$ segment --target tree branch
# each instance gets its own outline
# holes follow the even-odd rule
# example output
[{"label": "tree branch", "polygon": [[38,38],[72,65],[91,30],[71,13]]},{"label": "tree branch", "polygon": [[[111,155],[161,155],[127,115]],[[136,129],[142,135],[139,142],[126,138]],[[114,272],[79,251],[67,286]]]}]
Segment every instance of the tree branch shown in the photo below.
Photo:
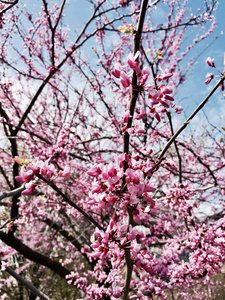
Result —
[{"label": "tree branch", "polygon": [[[11,268],[10,267],[6,267],[5,271],[8,273],[25,286],[35,295],[39,297],[40,299],[45,300],[49,300],[51,299],[39,290],[30,282],[22,277]],[[1,266],[1,261],[0,264]]]},{"label": "tree branch", "polygon": [[83,215],[86,219],[97,227],[101,230],[103,229],[102,226],[99,225],[97,221],[93,219],[93,217],[89,215],[81,208],[77,205],[66,195],[51,181],[49,181],[44,177],[42,175],[38,174],[39,175],[35,175],[43,181],[59,194],[63,199],[63,200],[71,206],[73,207]]},{"label": "tree branch", "polygon": [[49,257],[39,253],[33,250],[20,241],[20,240],[12,235],[4,233],[5,232],[0,232],[0,240],[1,240],[6,244],[16,250],[26,258],[30,260],[46,267],[50,269],[57,274],[63,278],[70,274],[70,271],[64,267],[59,263],[58,262],[51,259]]},{"label": "tree branch", "polygon": [[[134,47],[133,54],[135,55],[140,49],[141,38],[143,27],[146,12],[148,3],[148,0],[142,0],[139,18],[137,29],[134,35]],[[124,300],[128,300],[129,294],[130,284],[132,276],[133,268],[133,262],[131,258],[130,249],[130,241],[125,248],[126,271],[126,276],[124,290]],[[131,128],[137,99],[139,95],[137,80],[137,75],[134,69],[132,80],[132,91],[129,110],[130,116],[127,125],[127,129]],[[129,142],[130,136],[128,132],[129,131],[125,131],[124,136],[123,150],[127,155],[129,152]],[[129,217],[129,224],[133,224],[133,219],[132,208],[127,206],[127,210]],[[128,163],[124,160],[124,174],[128,167]],[[125,176],[123,180],[125,182]]]}]

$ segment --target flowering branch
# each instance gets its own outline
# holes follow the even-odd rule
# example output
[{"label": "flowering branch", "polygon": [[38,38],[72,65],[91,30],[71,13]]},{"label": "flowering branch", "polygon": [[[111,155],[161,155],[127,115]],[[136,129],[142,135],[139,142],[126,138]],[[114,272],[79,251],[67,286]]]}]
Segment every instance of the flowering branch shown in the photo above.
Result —
[{"label": "flowering branch", "polygon": [[[138,24],[137,26],[137,30],[134,35],[134,49],[133,54],[135,57],[136,53],[140,50],[140,44],[144,21],[148,3],[148,0],[143,0],[141,4],[141,6]],[[130,102],[129,113],[130,117],[129,117],[127,125],[127,129],[131,128],[133,119],[134,112],[136,104],[137,99],[139,95],[139,92],[137,82],[137,75],[135,70],[133,70],[132,85],[132,93]],[[133,268],[133,264],[129,247],[130,245],[130,241],[125,249],[125,254],[126,266],[127,266],[125,283],[124,290],[124,300],[127,300],[129,296],[129,291],[132,274]],[[130,136],[127,130],[126,130],[124,134],[124,138],[123,149],[124,153],[128,154],[129,152],[129,142]],[[127,208],[127,209],[129,217],[129,224],[133,224],[133,217],[132,212],[133,212],[132,208],[128,207]],[[128,164],[125,160],[124,163],[124,174],[128,168]],[[125,176],[124,179],[125,181]]]}]

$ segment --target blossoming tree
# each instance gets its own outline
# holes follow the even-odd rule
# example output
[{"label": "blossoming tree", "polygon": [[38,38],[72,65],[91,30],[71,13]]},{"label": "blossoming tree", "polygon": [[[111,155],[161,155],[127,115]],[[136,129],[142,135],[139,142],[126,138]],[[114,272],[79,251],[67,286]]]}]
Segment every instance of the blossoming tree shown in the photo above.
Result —
[{"label": "blossoming tree", "polygon": [[[188,10],[194,1],[169,1],[91,0],[87,2],[92,9],[90,17],[81,29],[73,22],[69,32],[66,16],[75,3],[68,4],[66,0],[52,2],[45,0],[30,2],[12,1],[0,1],[1,17],[1,30],[0,129],[1,133],[0,152],[0,183],[1,187],[0,202],[1,221],[0,230],[0,247],[2,273],[0,281],[1,299],[51,299],[207,299],[214,295],[221,283],[225,255],[224,238],[225,217],[223,212],[225,180],[223,175],[225,165],[223,132],[214,127],[202,131],[185,134],[184,130],[217,90],[224,90],[224,71],[219,73],[220,77],[212,90],[186,121],[179,128],[178,121],[182,109],[176,102],[176,92],[186,80],[184,62],[188,68],[194,61],[185,59],[195,46],[209,36],[217,25],[214,16],[216,5],[213,1],[202,1],[201,7]],[[211,215],[202,216],[202,203],[219,204],[219,211]],[[206,61],[208,68],[216,71],[217,62],[208,57]],[[214,71],[206,75],[205,83],[209,84],[214,78]],[[191,32],[192,38],[188,45],[185,36]]]}]

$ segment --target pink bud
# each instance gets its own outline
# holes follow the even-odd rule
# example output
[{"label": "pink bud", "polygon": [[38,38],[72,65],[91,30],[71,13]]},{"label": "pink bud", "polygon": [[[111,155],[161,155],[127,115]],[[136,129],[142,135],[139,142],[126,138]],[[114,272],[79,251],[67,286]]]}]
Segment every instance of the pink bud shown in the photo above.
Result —
[{"label": "pink bud", "polygon": [[124,123],[128,123],[130,117],[130,113],[128,109],[126,112],[125,110],[123,121]]},{"label": "pink bud", "polygon": [[171,73],[163,73],[165,74],[160,74],[157,76],[157,80],[159,81],[166,80],[173,76],[173,74]]},{"label": "pink bud", "polygon": [[15,178],[18,182],[22,183],[26,182],[25,178],[22,176],[16,176]]},{"label": "pink bud", "polygon": [[32,170],[35,175],[37,175],[39,173],[40,169],[41,168],[33,166],[29,166],[25,169],[28,170]]},{"label": "pink bud", "polygon": [[171,101],[174,101],[174,98],[169,95],[165,94],[164,95],[164,99]]},{"label": "pink bud", "polygon": [[127,75],[124,71],[121,71],[120,76],[121,80],[120,80],[123,87],[125,88],[129,87],[130,83],[129,79]]},{"label": "pink bud", "polygon": [[28,182],[34,177],[34,174],[32,170],[24,171],[24,169],[21,169],[21,176],[16,176],[15,179],[19,182],[21,183]]},{"label": "pink bud", "polygon": [[99,167],[95,166],[94,166],[86,173],[91,176],[96,177],[100,174],[101,174],[102,171],[101,171]]},{"label": "pink bud", "polygon": [[122,69],[121,65],[118,63],[115,64],[115,69],[111,72],[113,76],[114,75],[116,78],[120,78],[120,73]]},{"label": "pink bud", "polygon": [[205,62],[209,65],[207,66],[214,67],[215,67],[215,65],[213,61],[215,59],[211,59],[210,57],[208,57]]},{"label": "pink bud", "polygon": [[113,177],[117,175],[117,171],[112,163],[110,163],[108,173],[110,177]]},{"label": "pink bud", "polygon": [[205,77],[206,77],[205,83],[206,85],[209,84],[214,77],[215,76],[211,73],[207,73]]},{"label": "pink bud", "polygon": [[31,182],[27,184],[26,185],[25,187],[27,188],[22,192],[22,195],[28,195],[32,193],[35,189],[35,185]]},{"label": "pink bud", "polygon": [[130,68],[134,69],[137,68],[138,64],[138,62],[136,62],[134,57],[132,53],[131,52],[128,56],[128,60],[127,61],[130,67]]},{"label": "pink bud", "polygon": [[120,71],[118,70],[114,70],[111,72],[113,76],[114,75],[116,78],[120,78]]}]

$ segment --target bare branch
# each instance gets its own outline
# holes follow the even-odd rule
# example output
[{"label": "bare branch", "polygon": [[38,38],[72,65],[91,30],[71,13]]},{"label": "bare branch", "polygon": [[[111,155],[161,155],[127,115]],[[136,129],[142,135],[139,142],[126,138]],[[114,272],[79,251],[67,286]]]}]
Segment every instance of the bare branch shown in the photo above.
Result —
[{"label": "bare branch", "polygon": [[0,201],[8,197],[16,196],[20,194],[25,188],[26,187],[22,186],[18,188],[7,192],[3,192],[0,196]]},{"label": "bare branch", "polygon": [[[49,300],[51,299],[39,290],[30,282],[26,279],[22,277],[11,268],[10,267],[6,267],[5,271],[8,273],[25,286],[35,295],[39,297],[40,299],[45,300]],[[1,266],[1,261],[0,264]]]},{"label": "bare branch", "polygon": [[223,75],[223,77],[219,80],[215,86],[209,94],[199,105],[196,109],[191,115],[176,132],[170,139],[165,146],[162,151],[158,158],[158,161],[160,161],[163,157],[169,148],[170,146],[179,135],[187,126],[190,122],[205,105],[217,89],[218,89],[225,79],[225,75]]}]

